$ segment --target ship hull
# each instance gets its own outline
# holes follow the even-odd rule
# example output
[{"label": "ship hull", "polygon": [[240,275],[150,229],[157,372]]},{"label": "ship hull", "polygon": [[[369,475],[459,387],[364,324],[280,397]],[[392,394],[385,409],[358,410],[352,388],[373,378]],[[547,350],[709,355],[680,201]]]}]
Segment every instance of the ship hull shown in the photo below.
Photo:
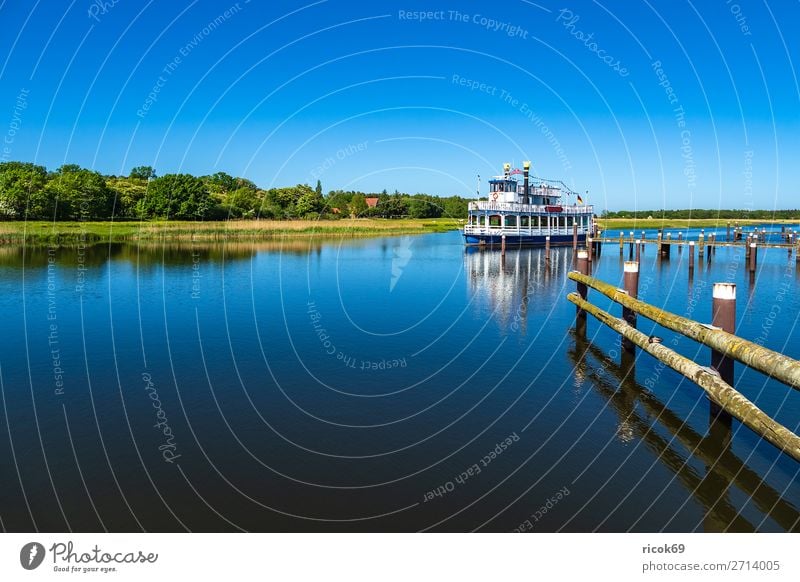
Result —
[{"label": "ship hull", "polygon": [[[506,247],[517,246],[546,246],[546,235],[524,235],[506,234]],[[501,245],[502,241],[502,235],[464,234],[465,243],[468,245]],[[550,235],[550,246],[571,246],[573,243],[573,235]],[[578,234],[578,244],[583,245],[586,241],[586,234]]]}]

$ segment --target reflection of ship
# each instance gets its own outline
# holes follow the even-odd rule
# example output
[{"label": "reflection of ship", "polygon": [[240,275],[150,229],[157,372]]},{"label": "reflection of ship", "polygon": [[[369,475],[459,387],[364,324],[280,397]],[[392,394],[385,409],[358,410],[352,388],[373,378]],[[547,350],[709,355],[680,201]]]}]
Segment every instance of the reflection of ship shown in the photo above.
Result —
[{"label": "reflection of ship", "polygon": [[[501,326],[516,331],[526,332],[529,305],[533,296],[540,297],[558,293],[561,288],[564,276],[571,266],[572,253],[570,249],[554,249],[551,253],[550,261],[545,260],[544,249],[526,248],[508,250],[505,255],[478,247],[467,247],[465,254],[465,266],[468,288],[477,305],[484,306],[491,309]],[[547,301],[536,302],[543,309],[550,309]],[[547,285],[551,280],[559,283],[551,287]]]},{"label": "reflection of ship", "polygon": [[[561,182],[535,178],[533,184],[529,183],[530,162],[525,161],[522,170],[511,170],[511,164],[504,164],[504,174],[489,180],[489,200],[470,202],[468,222],[463,230],[466,244],[487,244],[500,243],[504,234],[508,245],[522,245],[545,246],[545,237],[550,236],[550,244],[555,246],[572,244],[576,230],[579,243],[585,243],[586,237],[592,233],[594,215],[592,206],[583,204],[581,197]],[[562,203],[562,194],[575,196],[574,204]],[[514,175],[523,173],[523,185],[519,184]]]}]

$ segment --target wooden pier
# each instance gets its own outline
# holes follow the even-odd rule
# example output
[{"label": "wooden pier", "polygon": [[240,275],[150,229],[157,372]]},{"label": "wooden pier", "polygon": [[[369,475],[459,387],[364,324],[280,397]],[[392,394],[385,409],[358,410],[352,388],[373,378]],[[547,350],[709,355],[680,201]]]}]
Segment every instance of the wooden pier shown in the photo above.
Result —
[{"label": "wooden pier", "polygon": [[[711,403],[712,421],[730,427],[730,417],[736,418],[744,425],[794,459],[800,462],[800,436],[773,419],[733,387],[733,365],[734,360],[776,379],[796,390],[800,390],[800,362],[734,335],[732,323],[735,319],[735,285],[728,283],[714,284],[714,302],[712,306],[712,325],[691,320],[666,311],[636,298],[638,283],[638,263],[632,262],[626,263],[626,289],[620,289],[588,275],[585,264],[579,260],[578,271],[571,271],[567,276],[578,284],[577,292],[571,293],[566,298],[577,307],[577,333],[584,336],[586,313],[623,336],[625,351],[629,353],[638,347],[693,382],[705,391]],[[659,340],[636,329],[636,315],[642,316],[664,327],[711,348],[711,367],[703,366],[665,346]],[[623,307],[623,318],[616,317],[589,302],[587,289],[594,289]]]}]

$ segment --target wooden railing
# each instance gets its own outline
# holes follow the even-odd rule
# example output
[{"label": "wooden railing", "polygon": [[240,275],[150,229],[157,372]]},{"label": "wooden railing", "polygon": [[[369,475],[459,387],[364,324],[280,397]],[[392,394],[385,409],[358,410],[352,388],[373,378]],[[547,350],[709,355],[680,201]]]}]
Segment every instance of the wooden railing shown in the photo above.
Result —
[{"label": "wooden railing", "polygon": [[[570,272],[567,276],[578,284],[578,292],[568,294],[567,299],[578,307],[578,329],[585,331],[585,317],[587,313],[622,336],[624,345],[630,351],[636,346],[653,356],[703,389],[722,415],[730,415],[791,457],[800,462],[800,437],[773,419],[733,387],[733,360],[764,373],[795,389],[800,389],[800,362],[737,336],[716,326],[697,322],[663,310],[636,298],[638,283],[638,264],[633,262],[625,264],[636,277],[626,277],[626,290],[620,289],[586,274],[588,270],[579,254],[577,271]],[[665,346],[658,341],[636,329],[636,315],[642,316],[664,327],[711,348],[712,367],[705,367]],[[714,290],[714,318],[731,322],[735,319],[735,286],[725,283],[717,283]],[[587,299],[588,288],[594,289],[623,307],[623,318],[618,318],[590,303]]]}]

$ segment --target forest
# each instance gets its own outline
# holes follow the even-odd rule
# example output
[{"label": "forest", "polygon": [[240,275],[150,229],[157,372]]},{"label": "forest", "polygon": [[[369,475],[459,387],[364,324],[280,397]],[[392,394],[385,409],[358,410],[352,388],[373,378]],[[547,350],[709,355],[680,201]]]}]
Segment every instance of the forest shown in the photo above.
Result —
[{"label": "forest", "polygon": [[[66,164],[51,172],[43,166],[31,163],[11,161],[0,163],[0,219],[7,220],[171,220],[279,219],[396,218],[466,218],[468,200],[459,196],[439,197],[421,193],[411,194],[383,191],[379,193],[335,190],[324,194],[319,179],[314,187],[304,184],[263,190],[250,180],[221,172],[199,177],[183,173],[157,176],[152,166],[133,167],[128,176],[107,175],[72,164]],[[378,203],[372,208],[366,201],[377,197]]]}]

